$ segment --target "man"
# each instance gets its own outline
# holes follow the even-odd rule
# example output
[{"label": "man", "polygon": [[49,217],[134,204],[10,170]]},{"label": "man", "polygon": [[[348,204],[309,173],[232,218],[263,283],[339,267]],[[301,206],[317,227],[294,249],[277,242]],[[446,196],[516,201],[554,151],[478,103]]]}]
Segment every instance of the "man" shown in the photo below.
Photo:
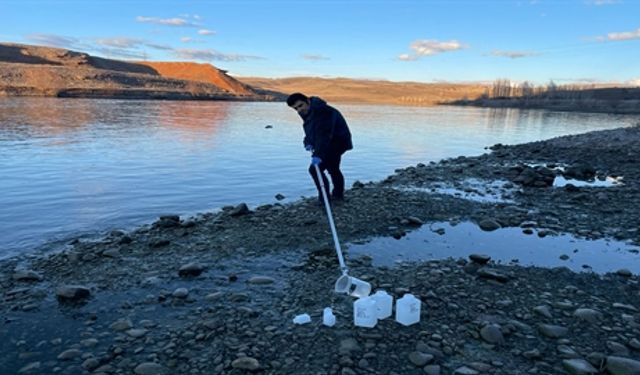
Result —
[{"label": "man", "polygon": [[[323,200],[320,186],[315,168],[316,164],[320,168],[321,174],[328,198],[341,201],[344,197],[344,177],[340,170],[341,157],[347,151],[353,148],[349,129],[347,124],[340,112],[318,97],[308,97],[301,93],[294,93],[287,98],[287,105],[297,111],[303,120],[303,127],[305,135],[303,142],[305,149],[312,152],[311,163],[309,170],[318,191],[320,204],[322,205]],[[327,170],[333,184],[333,193],[329,194],[329,183],[324,171]]]}]

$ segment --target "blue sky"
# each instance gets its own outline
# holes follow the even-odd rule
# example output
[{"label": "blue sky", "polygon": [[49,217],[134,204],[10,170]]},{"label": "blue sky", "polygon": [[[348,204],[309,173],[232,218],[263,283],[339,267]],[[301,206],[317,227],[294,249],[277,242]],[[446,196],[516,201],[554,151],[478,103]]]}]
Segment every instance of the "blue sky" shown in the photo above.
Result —
[{"label": "blue sky", "polygon": [[286,77],[297,76],[342,77],[428,82],[443,81],[488,81],[504,78],[520,81],[572,83],[612,82],[640,84],[640,0],[622,0],[430,1],[406,0],[388,1],[228,0],[132,1],[50,0],[3,0],[0,4],[0,41],[55,46],[118,59],[208,62],[236,76]]}]

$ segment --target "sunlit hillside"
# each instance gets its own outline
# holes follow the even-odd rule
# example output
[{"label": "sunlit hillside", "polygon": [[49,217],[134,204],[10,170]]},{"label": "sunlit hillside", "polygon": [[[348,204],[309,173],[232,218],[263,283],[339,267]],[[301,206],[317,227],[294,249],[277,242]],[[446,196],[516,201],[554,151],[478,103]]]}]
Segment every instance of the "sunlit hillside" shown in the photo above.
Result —
[{"label": "sunlit hillside", "polygon": [[489,86],[480,84],[429,83],[407,82],[397,82],[378,80],[362,80],[343,78],[330,79],[311,77],[301,77],[276,79],[249,77],[241,77],[241,81],[251,86],[273,91],[288,93],[301,92],[309,95],[320,96],[327,100],[334,102],[409,105],[436,105],[440,103],[463,99],[476,99],[486,92]]}]

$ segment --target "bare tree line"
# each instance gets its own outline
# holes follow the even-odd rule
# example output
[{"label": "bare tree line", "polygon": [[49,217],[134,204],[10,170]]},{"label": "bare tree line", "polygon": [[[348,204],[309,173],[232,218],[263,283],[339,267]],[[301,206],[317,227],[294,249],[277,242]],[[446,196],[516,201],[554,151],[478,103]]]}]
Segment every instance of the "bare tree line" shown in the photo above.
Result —
[{"label": "bare tree line", "polygon": [[552,79],[547,85],[536,85],[528,81],[520,83],[513,82],[508,79],[496,79],[492,85],[483,95],[483,99],[512,98],[546,98],[569,99],[590,99],[593,95],[593,91],[597,88],[595,84],[577,84],[557,85]]}]

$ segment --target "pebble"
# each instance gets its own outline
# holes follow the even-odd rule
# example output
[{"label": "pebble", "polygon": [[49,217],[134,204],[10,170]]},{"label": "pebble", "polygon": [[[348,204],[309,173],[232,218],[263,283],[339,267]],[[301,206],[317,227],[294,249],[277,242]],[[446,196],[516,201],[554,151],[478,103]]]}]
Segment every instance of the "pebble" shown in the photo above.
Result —
[{"label": "pebble", "polygon": [[56,288],[56,295],[60,300],[65,301],[75,301],[80,300],[86,298],[90,296],[90,291],[87,287],[76,285],[67,285]]},{"label": "pebble", "polygon": [[413,364],[417,367],[422,367],[429,363],[433,360],[434,356],[433,355],[417,351],[416,351],[409,353],[409,359],[412,364]]},{"label": "pebble", "polygon": [[57,357],[60,360],[69,360],[78,357],[82,355],[82,351],[81,351],[77,349],[69,349],[59,354]]},{"label": "pebble", "polygon": [[587,308],[580,308],[575,310],[574,315],[576,317],[581,320],[586,321],[590,323],[596,323],[602,319],[603,315],[598,311],[593,309]]},{"label": "pebble", "polygon": [[539,324],[538,327],[540,333],[547,337],[553,338],[557,338],[565,336],[568,332],[568,328],[560,326],[547,324]]},{"label": "pebble", "polygon": [[538,314],[547,318],[552,318],[552,315],[550,309],[547,305],[542,305],[534,307],[533,311]]},{"label": "pebble", "polygon": [[130,337],[137,338],[143,337],[149,331],[145,329],[130,329],[126,331],[126,334],[130,336]]},{"label": "pebble", "polygon": [[172,295],[174,298],[178,298],[182,299],[186,298],[189,294],[189,290],[186,288],[176,288],[172,294]]},{"label": "pebble", "polygon": [[482,327],[480,331],[480,335],[482,339],[491,344],[497,344],[499,345],[504,344],[504,338],[499,325],[495,324],[488,324]]},{"label": "pebble", "polygon": [[593,367],[590,363],[583,359],[567,359],[562,361],[563,368],[571,374],[574,375],[594,375],[599,373],[598,370]]},{"label": "pebble", "polygon": [[479,374],[479,372],[470,368],[466,366],[463,366],[458,368],[452,373],[455,375],[475,375]]},{"label": "pebble", "polygon": [[125,331],[133,327],[133,326],[132,322],[128,319],[119,319],[119,320],[111,324],[110,327],[112,330],[119,331]]},{"label": "pebble", "polygon": [[482,264],[483,265],[487,263],[491,260],[491,257],[489,255],[483,254],[478,254],[474,253],[474,254],[469,255],[469,259],[473,262],[478,264]]},{"label": "pebble", "polygon": [[632,276],[633,275],[631,271],[628,269],[624,268],[616,271],[616,274],[623,277],[627,277],[627,278]]},{"label": "pebble", "polygon": [[260,367],[259,361],[257,359],[250,357],[242,357],[235,359],[231,364],[233,368],[252,371],[258,370]]},{"label": "pebble", "polygon": [[183,277],[192,276],[199,276],[205,269],[205,268],[202,264],[196,263],[190,263],[184,265],[180,267],[178,272],[179,276]]},{"label": "pebble", "polygon": [[495,220],[489,219],[484,219],[479,222],[479,227],[484,231],[493,231],[498,229],[502,227]]},{"label": "pebble", "polygon": [[28,364],[21,368],[18,372],[20,374],[28,374],[32,372],[33,371],[40,370],[41,366],[41,362],[37,361],[38,362],[33,362]]},{"label": "pebble", "polygon": [[134,373],[138,375],[161,375],[168,374],[168,369],[161,365],[157,363],[153,362],[145,362],[135,366]]},{"label": "pebble", "polygon": [[246,281],[250,284],[262,285],[267,284],[271,284],[275,282],[273,278],[265,276],[254,276],[250,278]]},{"label": "pebble", "polygon": [[636,375],[640,374],[640,363],[639,361],[627,358],[615,356],[608,356],[606,362],[606,370],[612,375]]},{"label": "pebble", "polygon": [[439,365],[428,365],[423,368],[423,372],[428,375],[440,375],[441,373],[441,369]]},{"label": "pebble", "polygon": [[40,281],[43,279],[41,275],[36,272],[32,270],[18,270],[13,273],[12,278],[17,281]]}]

